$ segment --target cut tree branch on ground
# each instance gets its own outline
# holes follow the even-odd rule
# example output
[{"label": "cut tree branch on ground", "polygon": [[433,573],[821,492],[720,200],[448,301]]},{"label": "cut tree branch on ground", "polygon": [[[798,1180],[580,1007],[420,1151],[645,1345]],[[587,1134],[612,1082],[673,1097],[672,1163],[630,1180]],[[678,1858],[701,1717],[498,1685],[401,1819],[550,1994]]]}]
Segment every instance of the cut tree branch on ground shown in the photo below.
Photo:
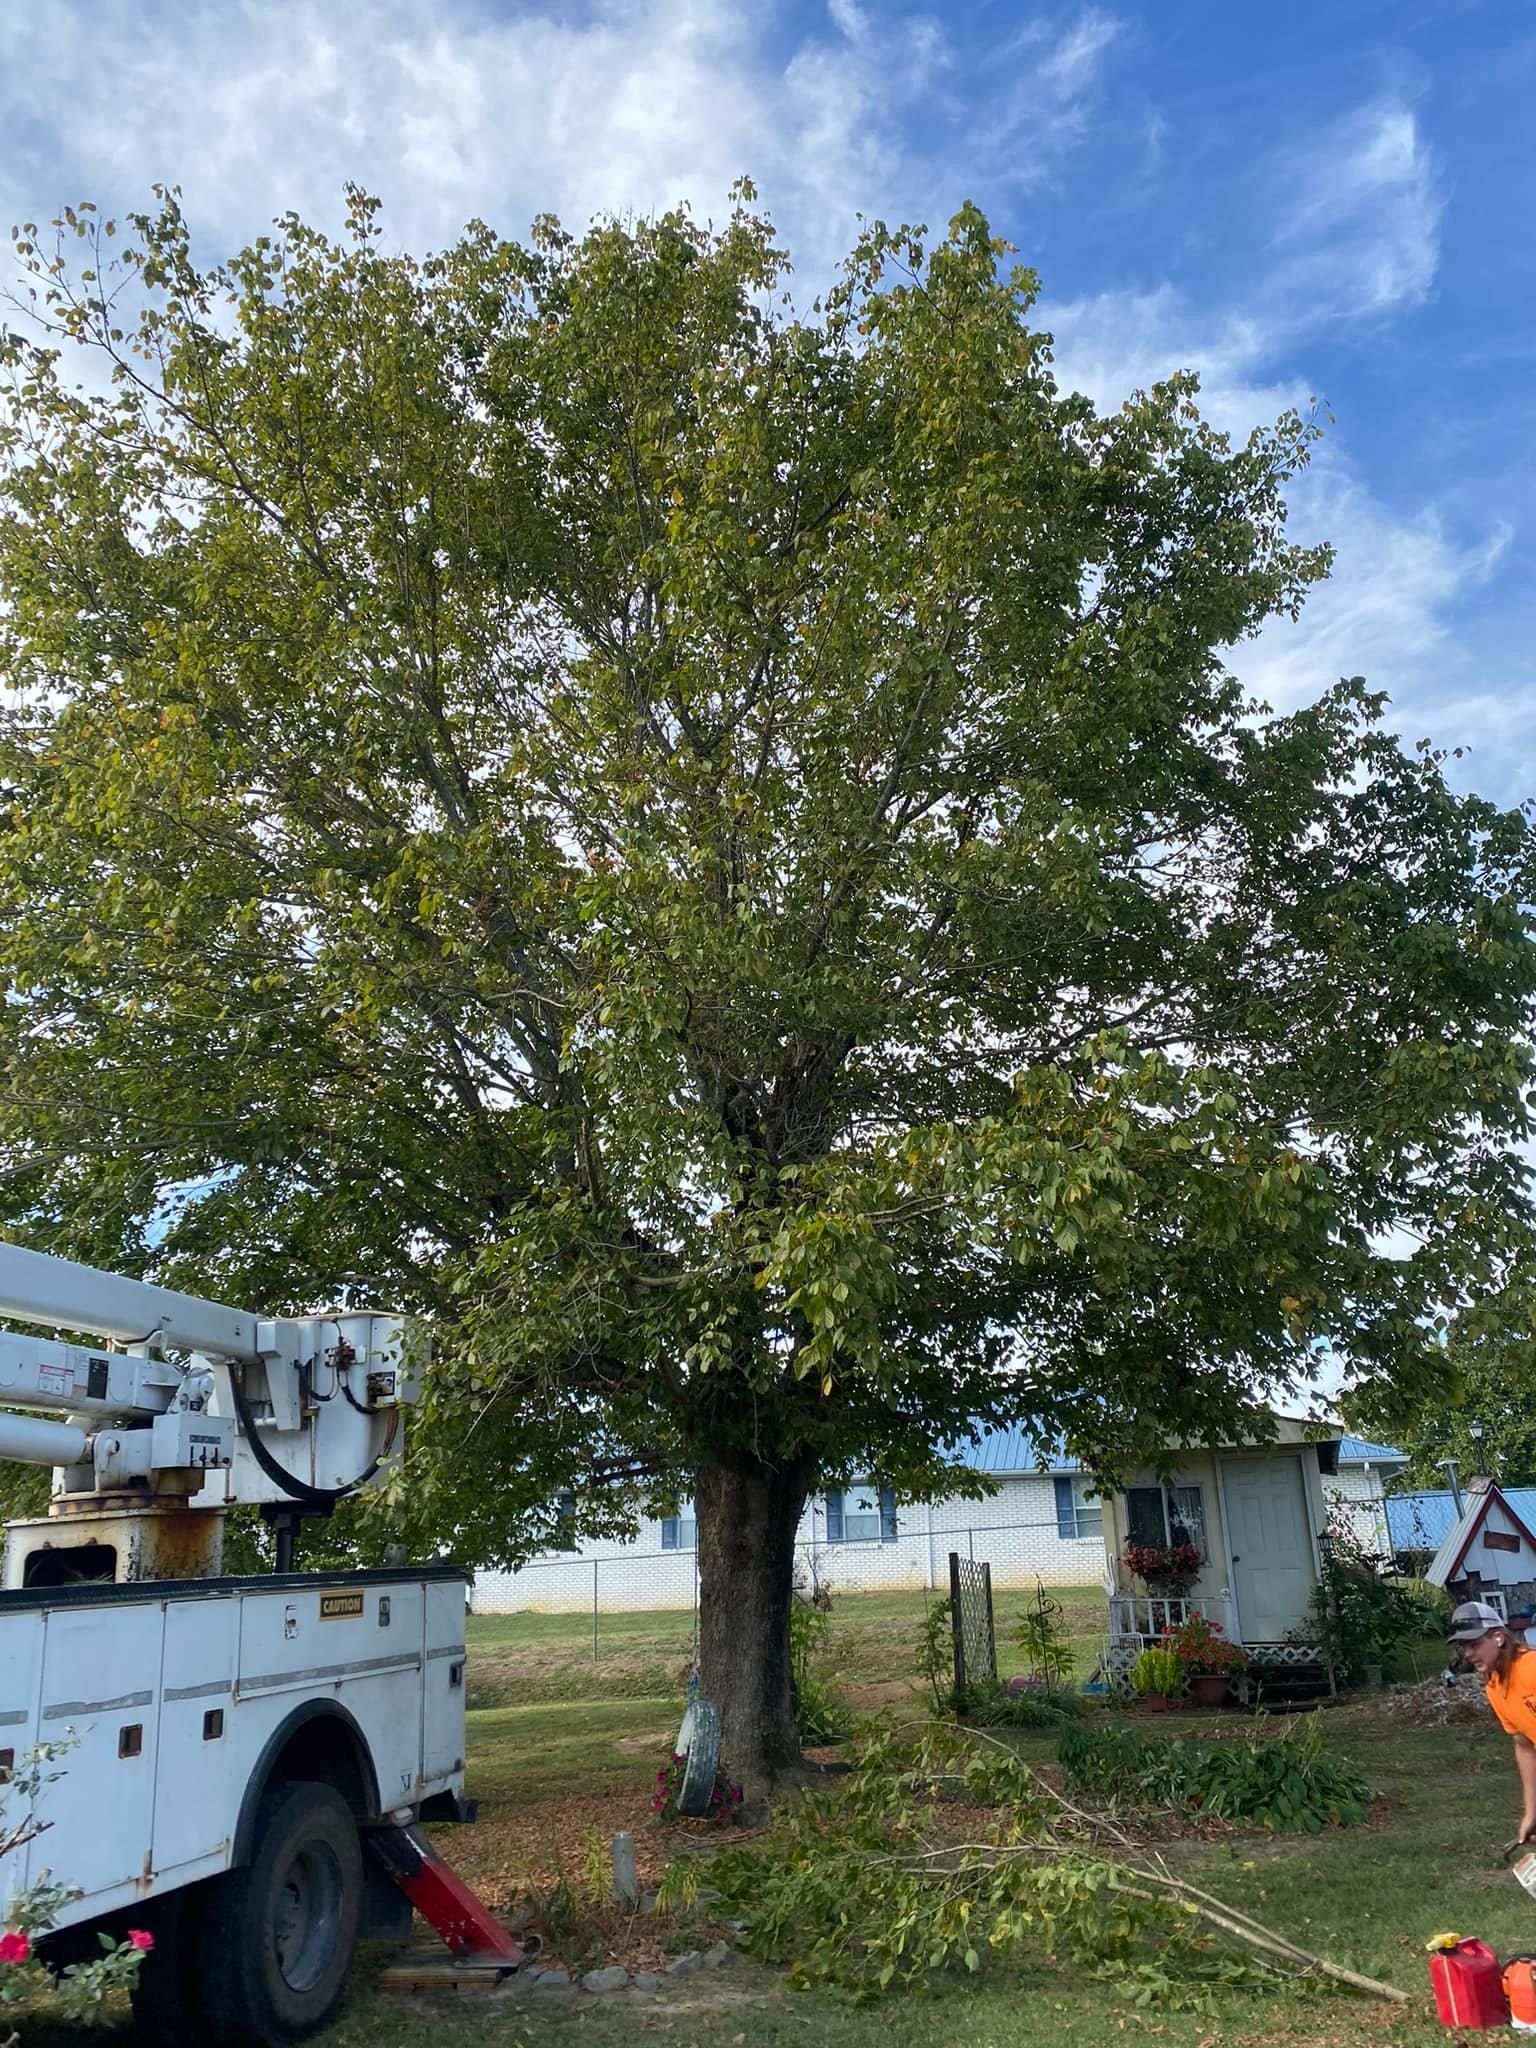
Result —
[{"label": "cut tree branch on ground", "polygon": [[[1121,1859],[1112,1881],[1118,1889],[1138,1898],[1174,1897],[1198,1918],[1234,1942],[1284,1962],[1299,1971],[1318,1974],[1364,1994],[1398,2004],[1408,2004],[1408,1995],[1398,1988],[1311,1953],[1236,1908],[1174,1874],[1160,1855],[1141,1856],[1129,1835],[1110,1816],[1077,1806],[1023,1759],[1012,1746],[980,1730],[968,1730],[972,1739],[1008,1754],[1050,1800],[1091,1840],[1114,1847]],[[1018,1847],[983,1844],[964,1845],[965,1853],[1004,1860],[1022,1856],[1066,1856],[1081,1853],[1081,1841],[1061,1841],[1049,1836]],[[957,1847],[903,1859],[910,1870],[938,1872],[942,1858],[962,1853]]]}]

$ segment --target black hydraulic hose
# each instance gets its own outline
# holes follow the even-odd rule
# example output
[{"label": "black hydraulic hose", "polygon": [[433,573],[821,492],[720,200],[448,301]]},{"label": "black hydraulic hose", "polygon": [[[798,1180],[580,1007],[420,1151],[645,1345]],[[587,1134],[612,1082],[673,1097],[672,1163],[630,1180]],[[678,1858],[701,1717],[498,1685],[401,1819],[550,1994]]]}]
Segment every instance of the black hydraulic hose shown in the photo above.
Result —
[{"label": "black hydraulic hose", "polygon": [[328,1509],[371,1480],[378,1470],[382,1458],[376,1458],[365,1473],[346,1485],[332,1489],[315,1487],[287,1471],[269,1451],[257,1431],[251,1411],[236,1373],[232,1367],[229,1377],[237,1421],[246,1443],[261,1470],[292,1499],[309,1506]]}]

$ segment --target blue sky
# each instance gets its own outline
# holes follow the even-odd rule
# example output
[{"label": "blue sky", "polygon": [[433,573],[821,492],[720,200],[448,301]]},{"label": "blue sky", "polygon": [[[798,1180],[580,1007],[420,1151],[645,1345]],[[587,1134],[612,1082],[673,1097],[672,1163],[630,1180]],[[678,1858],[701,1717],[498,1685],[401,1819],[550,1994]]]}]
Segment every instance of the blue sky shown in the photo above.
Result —
[{"label": "blue sky", "polygon": [[144,204],[153,181],[177,182],[209,257],[290,207],[334,223],[347,177],[380,193],[397,238],[418,247],[448,240],[471,214],[514,234],[546,208],[578,223],[597,209],[651,209],[684,197],[708,214],[739,172],[751,173],[795,255],[808,294],[852,239],[857,212],[938,222],[972,196],[1039,270],[1062,375],[1106,405],[1181,363],[1201,371],[1212,416],[1237,431],[1319,393],[1338,418],[1293,506],[1296,533],[1335,540],[1340,562],[1299,625],[1276,627],[1232,658],[1246,680],[1281,706],[1310,697],[1340,673],[1362,673],[1391,693],[1404,734],[1472,749],[1457,778],[1511,803],[1536,791],[1536,379],[1535,8],[1526,0],[1299,0],[1284,8],[1210,0],[1037,7],[994,0],[934,11],[876,0],[750,7],[667,0],[593,7],[406,0],[16,1],[0,9],[0,227],[88,197],[110,213]]}]

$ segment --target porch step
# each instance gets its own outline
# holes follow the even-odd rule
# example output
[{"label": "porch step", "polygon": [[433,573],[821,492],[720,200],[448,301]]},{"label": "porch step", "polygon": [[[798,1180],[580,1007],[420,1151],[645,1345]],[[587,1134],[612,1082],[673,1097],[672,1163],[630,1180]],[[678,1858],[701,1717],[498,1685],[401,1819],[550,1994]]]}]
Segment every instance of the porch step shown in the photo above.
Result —
[{"label": "porch step", "polygon": [[1303,1705],[1334,1697],[1336,1689],[1327,1666],[1319,1662],[1288,1661],[1281,1663],[1256,1663],[1253,1674],[1241,1683],[1240,1695],[1249,1706]]}]

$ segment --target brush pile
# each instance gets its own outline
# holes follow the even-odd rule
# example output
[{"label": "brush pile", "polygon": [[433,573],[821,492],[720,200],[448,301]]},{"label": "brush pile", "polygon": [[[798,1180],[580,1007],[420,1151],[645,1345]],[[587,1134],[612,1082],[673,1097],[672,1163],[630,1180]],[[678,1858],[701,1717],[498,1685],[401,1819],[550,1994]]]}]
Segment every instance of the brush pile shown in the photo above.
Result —
[{"label": "brush pile", "polygon": [[1403,1725],[1418,1728],[1441,1728],[1492,1724],[1492,1718],[1481,1682],[1473,1675],[1460,1676],[1448,1683],[1443,1675],[1433,1675],[1414,1684],[1392,1688],[1383,1702],[1383,1710],[1388,1717]]},{"label": "brush pile", "polygon": [[788,1965],[798,1985],[834,1984],[864,1999],[893,1988],[917,1990],[946,1971],[969,1975],[1006,1959],[1053,1957],[1123,1983],[1137,2003],[1204,2009],[1218,1985],[1273,1988],[1281,1979],[1324,1978],[1376,1997],[1402,2003],[1402,1992],[1313,1954],[1202,1888],[1125,1830],[1114,1812],[1079,1805],[1029,1767],[1011,1746],[980,1731],[928,1724],[868,1729],[852,1745],[851,1769],[825,1790],[808,1792],[780,1807],[768,1829],[702,1863],[695,1857],[669,1871],[661,1892],[686,1904],[688,1890],[706,1884],[739,1925],[738,1946],[769,1964]]}]

